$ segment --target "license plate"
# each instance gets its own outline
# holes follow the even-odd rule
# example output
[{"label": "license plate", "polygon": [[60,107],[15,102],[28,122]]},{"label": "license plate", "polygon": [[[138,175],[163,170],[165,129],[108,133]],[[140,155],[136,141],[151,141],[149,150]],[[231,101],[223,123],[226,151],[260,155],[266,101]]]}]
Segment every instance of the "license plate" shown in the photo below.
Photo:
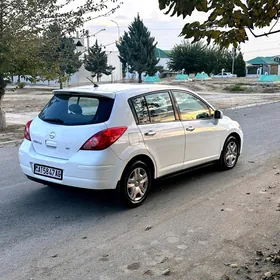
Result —
[{"label": "license plate", "polygon": [[36,164],[34,164],[34,174],[40,175],[45,177],[54,178],[52,179],[62,180],[63,178],[63,170],[47,166],[40,165]]}]

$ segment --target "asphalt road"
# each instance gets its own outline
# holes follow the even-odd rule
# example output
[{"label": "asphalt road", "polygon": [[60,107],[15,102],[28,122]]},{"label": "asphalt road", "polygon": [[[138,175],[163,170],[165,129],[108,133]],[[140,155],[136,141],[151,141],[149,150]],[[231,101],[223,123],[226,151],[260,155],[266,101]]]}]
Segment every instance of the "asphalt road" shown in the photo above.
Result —
[{"label": "asphalt road", "polygon": [[[72,280],[97,279],[103,280],[118,279],[161,279],[163,270],[171,268],[170,279],[218,279],[221,267],[207,261],[207,256],[216,259],[224,259],[222,242],[226,240],[235,240],[236,236],[243,238],[254,233],[254,224],[249,224],[254,217],[249,218],[229,207],[225,206],[226,217],[221,215],[221,208],[224,203],[239,205],[242,201],[239,194],[243,188],[256,188],[269,181],[270,177],[258,179],[279,158],[280,130],[280,103],[272,104],[225,112],[227,115],[239,121],[243,129],[245,138],[244,152],[237,167],[229,172],[218,172],[213,166],[157,182],[144,205],[138,209],[127,210],[115,201],[114,192],[97,192],[64,188],[51,188],[28,181],[21,173],[19,168],[16,147],[0,148],[0,279],[6,280],[33,279],[43,280],[48,279]],[[235,253],[236,247],[232,246],[228,250]],[[153,227],[146,232],[148,226]],[[263,216],[264,221],[269,220]]]}]

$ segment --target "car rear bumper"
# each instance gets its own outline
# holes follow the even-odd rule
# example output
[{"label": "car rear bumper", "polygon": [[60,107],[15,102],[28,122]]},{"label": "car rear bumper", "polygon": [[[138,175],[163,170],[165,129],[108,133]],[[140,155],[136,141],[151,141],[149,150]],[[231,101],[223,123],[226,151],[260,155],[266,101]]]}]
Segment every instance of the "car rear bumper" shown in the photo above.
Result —
[{"label": "car rear bumper", "polygon": [[[25,140],[19,150],[19,156],[20,166],[23,172],[29,179],[46,184],[51,183],[80,188],[100,190],[111,189],[115,189],[119,180],[120,180],[124,166],[124,162],[118,158],[112,150],[108,149],[108,153],[107,157],[108,163],[102,162],[97,155],[90,151],[81,151],[79,152],[69,160],[58,159],[37,154],[34,149],[31,142]],[[63,170],[63,179],[59,180],[46,177],[40,175],[34,174],[34,164],[37,164],[51,167],[61,169]]]}]

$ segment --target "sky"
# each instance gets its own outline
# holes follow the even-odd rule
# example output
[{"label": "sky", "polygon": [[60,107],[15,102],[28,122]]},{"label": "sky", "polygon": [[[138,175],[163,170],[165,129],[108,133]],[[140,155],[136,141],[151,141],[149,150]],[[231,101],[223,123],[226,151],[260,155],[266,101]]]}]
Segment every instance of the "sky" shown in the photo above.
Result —
[{"label": "sky", "polygon": [[[165,13],[158,8],[158,0],[123,0],[123,5],[114,14],[107,17],[103,17],[94,20],[86,24],[86,28],[90,30],[90,34],[94,34],[102,29],[107,29],[99,33],[94,37],[91,38],[91,45],[96,38],[103,45],[109,45],[105,48],[110,51],[117,50],[114,43],[118,38],[118,29],[116,24],[110,21],[112,20],[116,21],[120,27],[120,35],[122,35],[134,18],[139,13],[145,24],[158,43],[158,47],[164,50],[169,50],[173,48],[175,44],[179,43],[184,39],[178,36],[184,25],[184,23],[204,19],[206,15],[196,12],[190,18],[183,20],[182,18],[172,17],[163,14]],[[242,51],[246,60],[259,56],[271,56],[280,55],[280,33],[268,37],[257,38],[253,38],[250,33],[249,41],[241,45]],[[260,30],[255,33],[262,33],[266,30]],[[278,23],[278,29],[280,26]]]}]

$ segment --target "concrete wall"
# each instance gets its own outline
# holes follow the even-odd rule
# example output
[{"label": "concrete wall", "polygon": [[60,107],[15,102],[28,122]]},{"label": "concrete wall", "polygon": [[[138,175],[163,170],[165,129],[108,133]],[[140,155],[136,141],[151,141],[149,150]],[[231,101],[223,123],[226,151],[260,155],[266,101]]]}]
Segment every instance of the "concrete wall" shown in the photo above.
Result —
[{"label": "concrete wall", "polygon": [[[112,65],[116,68],[113,72],[112,75],[107,76],[103,75],[101,79],[102,82],[112,82],[119,81],[121,78],[121,65],[120,61],[118,57],[119,54],[118,51],[109,51],[111,52],[107,52],[108,60],[108,65]],[[80,85],[90,83],[87,79],[87,77],[91,78],[91,73],[86,70],[85,69],[83,64],[79,71],[72,76],[71,76],[68,84],[71,85]],[[54,80],[50,81],[39,81],[35,84],[40,85],[51,85],[53,86],[58,84],[58,80]],[[25,80],[26,79],[21,78],[21,82],[24,82],[28,84],[32,84],[30,82]],[[17,83],[17,77],[13,78],[14,83]],[[96,78],[92,80],[96,81]]]},{"label": "concrete wall", "polygon": [[[108,65],[111,65],[115,67],[115,69],[112,74],[108,76],[104,75],[101,78],[101,82],[114,82],[119,81],[123,78],[122,77],[121,63],[118,56],[119,56],[119,52],[117,51],[108,51],[107,53],[106,51],[108,58]],[[91,78],[91,73],[86,70],[85,69],[83,64],[82,66],[78,72],[71,76],[68,84],[71,85],[79,85],[88,84],[89,82],[87,78],[87,77]],[[40,85],[52,85],[50,86],[58,85],[58,81],[56,80],[52,80],[54,81],[39,81],[35,84]],[[167,58],[161,58],[158,64],[159,66],[163,66],[165,68],[163,69],[168,69],[168,62],[171,61]],[[21,82],[26,82],[27,84],[31,84],[30,82],[26,81],[22,78],[21,77]],[[14,83],[18,82],[17,81],[17,77],[14,77]],[[96,82],[96,78],[92,79]],[[81,56],[81,59],[83,59],[83,56]]]},{"label": "concrete wall", "polygon": [[278,65],[271,65],[270,70],[270,74],[277,75],[278,75]]},{"label": "concrete wall", "polygon": [[165,68],[163,69],[168,69],[168,64],[170,60],[169,58],[160,58],[160,60],[158,64],[158,66],[162,66]]},{"label": "concrete wall", "polygon": [[254,75],[258,75],[256,76],[263,75],[266,73],[273,75],[279,75],[280,70],[278,65],[274,65],[274,64],[272,65],[261,65],[247,66],[247,71],[246,69],[247,76]]},{"label": "concrete wall", "polygon": [[[121,65],[120,61],[118,57],[119,54],[118,51],[109,51],[111,52],[107,52],[108,60],[108,65],[111,65],[115,67],[115,69],[112,74],[108,76],[104,75],[101,78],[101,82],[113,82],[121,80]],[[88,83],[87,77],[91,78],[91,73],[86,70],[85,69],[83,65],[80,70],[75,74],[71,77],[70,85],[71,84],[81,84]],[[97,81],[96,77],[92,80]]]}]

